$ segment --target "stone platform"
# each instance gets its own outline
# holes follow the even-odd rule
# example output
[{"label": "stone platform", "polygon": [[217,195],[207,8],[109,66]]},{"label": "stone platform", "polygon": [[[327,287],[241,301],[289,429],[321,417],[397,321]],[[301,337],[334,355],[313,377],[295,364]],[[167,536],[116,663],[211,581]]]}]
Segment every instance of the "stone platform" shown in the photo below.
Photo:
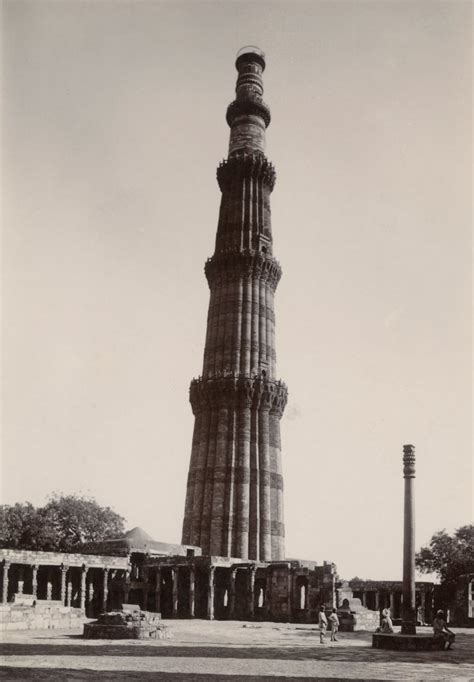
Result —
[{"label": "stone platform", "polygon": [[0,632],[11,630],[26,630],[78,628],[84,623],[85,617],[84,610],[63,605],[61,601],[33,599],[30,595],[23,598],[16,598],[13,603],[5,604],[0,604]]},{"label": "stone platform", "polygon": [[168,639],[172,637],[170,629],[161,623],[161,619],[160,614],[138,610],[134,611],[118,611],[101,614],[98,620],[84,625],[83,638],[88,639],[138,639],[142,640],[155,639]]},{"label": "stone platform", "polygon": [[397,633],[374,633],[372,636],[372,647],[380,649],[399,651],[423,651],[444,650],[445,640],[428,633],[409,635]]}]

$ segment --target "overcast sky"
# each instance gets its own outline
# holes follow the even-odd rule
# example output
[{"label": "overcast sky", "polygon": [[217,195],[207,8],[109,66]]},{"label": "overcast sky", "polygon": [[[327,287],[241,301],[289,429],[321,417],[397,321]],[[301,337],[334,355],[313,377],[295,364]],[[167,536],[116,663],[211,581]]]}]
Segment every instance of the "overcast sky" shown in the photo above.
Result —
[{"label": "overcast sky", "polygon": [[235,54],[242,45],[256,44],[266,52],[265,97],[272,111],[266,153],[277,169],[277,182],[272,197],[274,252],[284,271],[276,296],[278,373],[289,386],[289,403],[281,423],[285,485],[286,547],[288,557],[335,561],[342,577],[402,578],[402,445],[413,442],[417,456],[416,505],[418,547],[443,527],[452,530],[472,520],[470,173],[470,3],[456,2],[3,2],[2,184],[5,195],[3,210],[3,501],[43,504],[51,491],[86,493],[126,516],[128,528],[139,524],[157,540],[180,542],[193,423],[188,397],[189,380],[201,372],[209,294],[202,266],[213,250],[220,198],[214,171],[227,152],[229,130],[224,113],[235,92]]}]

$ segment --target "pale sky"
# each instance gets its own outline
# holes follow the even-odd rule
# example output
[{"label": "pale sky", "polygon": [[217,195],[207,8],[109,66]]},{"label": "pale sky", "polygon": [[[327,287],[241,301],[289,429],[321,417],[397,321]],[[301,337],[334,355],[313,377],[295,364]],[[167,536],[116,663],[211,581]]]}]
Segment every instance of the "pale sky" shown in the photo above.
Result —
[{"label": "pale sky", "polygon": [[28,501],[41,506],[52,491],[87,493],[126,517],[128,528],[139,524],[157,540],[180,542],[193,423],[188,397],[189,381],[201,371],[208,300],[203,264],[213,251],[220,196],[214,172],[226,154],[229,131],[224,114],[234,95],[236,50],[254,43],[266,51],[265,96],[273,115],[267,135],[267,155],[277,168],[277,182],[272,197],[274,252],[284,271],[276,296],[278,373],[289,386],[289,403],[281,423],[285,485],[286,546],[288,557],[334,561],[344,578],[400,579],[402,570],[402,445],[413,442],[417,456],[416,502],[417,548],[443,527],[451,530],[472,521],[471,363],[471,103],[470,4],[466,2],[37,2],[3,1],[2,107],[3,271],[3,388],[2,501]]}]

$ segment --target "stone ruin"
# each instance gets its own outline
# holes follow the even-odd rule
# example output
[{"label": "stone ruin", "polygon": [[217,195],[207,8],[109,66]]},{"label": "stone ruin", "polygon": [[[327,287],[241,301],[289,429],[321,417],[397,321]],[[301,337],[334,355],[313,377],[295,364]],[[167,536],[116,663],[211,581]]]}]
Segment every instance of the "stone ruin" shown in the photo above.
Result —
[{"label": "stone ruin", "polygon": [[99,616],[98,620],[84,625],[83,637],[89,639],[167,639],[172,637],[169,628],[161,623],[161,614],[144,611],[137,605],[122,605],[122,610],[118,611],[112,611],[104,613]]},{"label": "stone ruin", "polygon": [[379,612],[368,609],[363,606],[360,599],[354,597],[348,581],[343,581],[339,586],[337,590],[337,601],[339,605],[337,611],[340,623],[340,631],[353,632],[361,630],[375,630],[379,623]]}]

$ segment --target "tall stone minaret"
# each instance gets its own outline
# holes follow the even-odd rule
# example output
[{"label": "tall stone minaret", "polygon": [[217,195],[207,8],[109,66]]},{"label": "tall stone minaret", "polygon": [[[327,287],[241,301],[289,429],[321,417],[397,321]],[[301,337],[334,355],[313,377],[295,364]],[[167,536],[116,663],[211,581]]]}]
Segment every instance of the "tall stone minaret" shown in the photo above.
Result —
[{"label": "tall stone minaret", "polygon": [[265,131],[270,122],[270,110],[262,100],[265,60],[263,52],[254,46],[239,50],[236,62],[238,74],[235,99],[227,109],[230,137],[228,158],[218,166],[217,178],[222,194],[214,254],[206,263],[205,272],[211,290],[202,376],[190,384],[190,400],[195,418],[183,527],[182,543],[200,546],[205,554],[269,561],[284,559],[283,483],[281,461],[280,420],[287,401],[287,388],[276,376],[274,294],[281,275],[280,265],[272,255],[270,197],[275,181],[275,170],[265,155]]}]

